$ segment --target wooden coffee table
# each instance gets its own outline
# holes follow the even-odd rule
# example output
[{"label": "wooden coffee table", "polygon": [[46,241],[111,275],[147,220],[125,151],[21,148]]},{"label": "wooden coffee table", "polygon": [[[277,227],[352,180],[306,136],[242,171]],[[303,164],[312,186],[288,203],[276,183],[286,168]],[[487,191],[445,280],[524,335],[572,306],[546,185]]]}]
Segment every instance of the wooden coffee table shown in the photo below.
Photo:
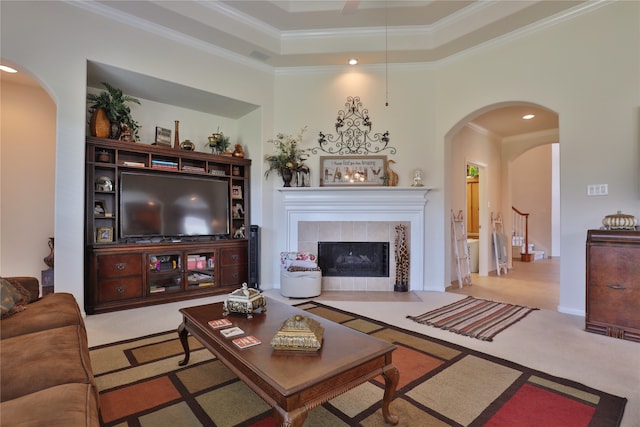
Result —
[{"label": "wooden coffee table", "polygon": [[[189,332],[274,409],[273,413],[278,426],[302,426],[309,410],[379,375],[383,376],[385,383],[382,406],[382,412],[386,422],[393,425],[398,424],[398,417],[390,413],[389,406],[393,398],[399,378],[398,370],[392,363],[392,352],[396,349],[394,345],[272,299],[267,299],[267,312],[254,314],[252,319],[247,319],[246,315],[232,313],[227,317],[237,326],[244,330],[246,335],[253,335],[261,340],[262,344],[244,349],[237,348],[233,343],[207,324],[209,320],[222,318],[223,303],[217,303],[180,309],[184,320],[177,330],[186,355],[180,365],[185,365],[189,362],[190,351],[187,339]],[[321,350],[311,353],[274,351],[269,343],[284,321],[297,313],[316,319],[324,329],[324,337]]]}]

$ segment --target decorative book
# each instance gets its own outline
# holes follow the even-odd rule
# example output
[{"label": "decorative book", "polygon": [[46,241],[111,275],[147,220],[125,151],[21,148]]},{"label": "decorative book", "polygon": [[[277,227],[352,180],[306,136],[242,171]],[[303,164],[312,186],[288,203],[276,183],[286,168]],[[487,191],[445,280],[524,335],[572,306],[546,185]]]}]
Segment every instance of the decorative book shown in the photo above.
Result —
[{"label": "decorative book", "polygon": [[229,320],[225,318],[219,318],[221,319],[217,319],[209,321],[208,323],[212,328],[217,329],[232,326],[232,322]]},{"label": "decorative book", "polygon": [[250,347],[261,344],[261,341],[254,336],[250,335],[252,336],[249,336],[237,338],[231,341],[239,348],[242,349]]},{"label": "decorative book", "polygon": [[244,334],[244,331],[238,327],[231,327],[233,328],[224,329],[220,331],[221,334],[227,338],[235,336]]}]

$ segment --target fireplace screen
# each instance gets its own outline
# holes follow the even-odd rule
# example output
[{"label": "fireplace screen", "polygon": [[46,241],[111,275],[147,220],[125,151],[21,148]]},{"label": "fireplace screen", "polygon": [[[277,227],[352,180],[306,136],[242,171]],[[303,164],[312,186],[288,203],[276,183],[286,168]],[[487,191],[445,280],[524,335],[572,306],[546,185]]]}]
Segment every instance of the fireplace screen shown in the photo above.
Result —
[{"label": "fireplace screen", "polygon": [[318,242],[318,264],[322,271],[322,276],[345,277],[389,277],[389,242]]}]

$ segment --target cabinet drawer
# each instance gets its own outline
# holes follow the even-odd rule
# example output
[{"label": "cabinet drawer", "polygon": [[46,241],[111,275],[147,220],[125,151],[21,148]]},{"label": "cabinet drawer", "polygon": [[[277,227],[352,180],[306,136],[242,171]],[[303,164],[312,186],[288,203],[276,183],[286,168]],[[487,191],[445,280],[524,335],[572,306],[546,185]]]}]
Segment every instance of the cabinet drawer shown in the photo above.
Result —
[{"label": "cabinet drawer", "polygon": [[247,265],[247,259],[248,259],[246,247],[240,247],[238,248],[226,248],[221,251],[221,266],[240,265]]},{"label": "cabinet drawer", "polygon": [[235,287],[240,287],[243,283],[248,281],[248,274],[246,266],[237,266],[239,267],[224,268],[221,272],[221,286],[226,287],[232,286]]},{"label": "cabinet drawer", "polygon": [[98,272],[99,278],[110,278],[137,275],[141,275],[141,268],[142,264],[140,255],[100,255],[98,258]]},{"label": "cabinet drawer", "polygon": [[587,310],[588,320],[629,328],[640,329],[640,283],[638,279],[640,275],[640,247],[608,246],[596,246],[589,248],[588,283],[588,293]]},{"label": "cabinet drawer", "polygon": [[141,277],[129,277],[131,278],[103,280],[100,280],[98,286],[98,303],[109,302],[141,297],[142,295],[142,282]]}]

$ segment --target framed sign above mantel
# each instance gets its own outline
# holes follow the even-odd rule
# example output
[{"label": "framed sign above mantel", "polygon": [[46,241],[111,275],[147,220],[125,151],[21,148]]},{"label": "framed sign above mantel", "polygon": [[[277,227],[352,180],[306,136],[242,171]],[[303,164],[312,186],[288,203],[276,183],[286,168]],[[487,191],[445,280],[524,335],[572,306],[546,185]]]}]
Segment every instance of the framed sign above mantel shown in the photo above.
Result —
[{"label": "framed sign above mantel", "polygon": [[384,181],[386,161],[386,156],[320,156],[320,187],[334,186],[338,187],[351,186],[382,186]]}]

